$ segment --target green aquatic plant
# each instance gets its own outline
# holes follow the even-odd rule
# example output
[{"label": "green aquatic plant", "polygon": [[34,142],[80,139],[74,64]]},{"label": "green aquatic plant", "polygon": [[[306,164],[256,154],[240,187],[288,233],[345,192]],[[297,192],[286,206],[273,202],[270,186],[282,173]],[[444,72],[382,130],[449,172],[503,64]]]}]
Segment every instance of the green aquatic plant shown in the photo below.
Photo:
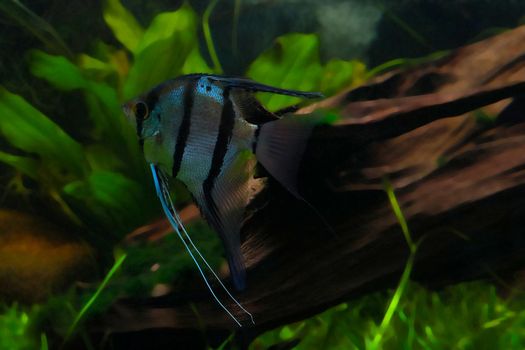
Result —
[{"label": "green aquatic plant", "polygon": [[251,349],[265,349],[275,344],[297,339],[300,343],[293,349],[463,349],[522,349],[525,345],[525,299],[521,293],[509,298],[499,297],[494,286],[486,282],[472,282],[449,287],[441,291],[431,291],[414,283],[409,283],[406,288],[405,297],[401,299],[393,314],[388,328],[386,328],[379,346],[373,346],[373,340],[379,330],[385,308],[396,292],[377,293],[359,298],[353,301],[341,304],[309,319],[277,328],[262,335],[253,342]]},{"label": "green aquatic plant", "polygon": [[21,350],[36,349],[47,350],[47,338],[44,332],[40,334],[40,343],[33,334],[34,331],[31,324],[31,311],[27,312],[23,310],[15,303],[9,307],[5,306],[0,306],[1,313],[0,316],[0,349]]},{"label": "green aquatic plant", "polygon": [[[5,152],[0,153],[0,160],[42,184],[42,191],[59,204],[59,208],[75,222],[103,232],[110,232],[114,243],[126,232],[146,221],[158,209],[140,150],[120,110],[121,103],[163,81],[178,75],[196,72],[219,74],[222,70],[214,49],[208,22],[213,6],[209,6],[202,21],[206,40],[215,68],[210,68],[199,51],[198,34],[199,19],[196,13],[186,4],[176,11],[157,14],[148,28],[142,28],[132,14],[117,0],[109,0],[104,3],[103,18],[123,48],[115,48],[99,41],[93,54],[80,54],[73,61],[70,57],[53,55],[34,49],[30,55],[30,68],[33,75],[48,82],[53,87],[64,92],[80,91],[84,96],[86,108],[85,114],[74,118],[89,118],[93,126],[90,132],[90,142],[81,144],[69,136],[49,118],[27,103],[21,96],[17,96],[4,89],[0,97],[0,110],[10,117],[1,120],[0,131],[13,146],[25,152],[27,157]],[[290,34],[277,39],[276,44],[252,63],[245,75],[268,84],[286,88],[309,90],[320,90],[329,95],[344,87],[360,82],[364,79],[365,66],[357,61],[332,60],[323,65],[319,58],[319,43],[316,35]],[[261,95],[268,108],[275,110],[298,102],[293,97]],[[138,202],[152,205],[137,206]]]},{"label": "green aquatic plant", "polygon": [[[93,50],[88,53],[70,54],[67,49],[49,52],[34,49],[28,54],[31,73],[65,96],[80,94],[84,102],[82,114],[68,117],[89,120],[86,140],[78,141],[54,121],[53,115],[46,115],[33,106],[23,97],[0,88],[0,133],[11,147],[0,152],[0,160],[39,184],[39,191],[56,205],[57,210],[88,232],[84,238],[110,255],[126,233],[160,214],[154,191],[135,137],[122,116],[120,105],[125,101],[165,80],[187,73],[222,73],[219,55],[215,52],[209,20],[216,2],[212,2],[201,19],[186,2],[177,10],[157,14],[146,28],[117,0],[106,0],[103,7],[102,17],[119,43],[118,47],[93,39]],[[192,264],[174,236],[169,236],[158,242],[129,247],[108,271],[101,282],[54,297],[39,313],[58,316],[52,318],[40,315],[35,319],[47,319],[56,333],[65,336],[80,328],[84,319],[103,311],[121,293],[136,296],[148,296],[156,285],[172,283]],[[362,62],[335,59],[322,63],[319,53],[319,40],[316,35],[293,33],[279,37],[273,45],[250,64],[245,75],[264,84],[290,89],[321,91],[327,96],[360,83],[380,70],[407,63],[398,61],[369,73]],[[387,346],[392,342],[392,332],[403,321],[401,315],[414,321],[406,298],[400,298],[406,293],[421,293],[423,301],[431,294],[418,289],[414,292],[407,285],[412,263],[410,259],[396,294],[371,297],[343,305],[312,320],[280,328],[277,338],[287,340],[311,332],[301,344],[317,344],[338,347],[348,344]],[[214,234],[200,222],[190,227],[213,266],[220,265],[220,245]],[[294,97],[262,94],[259,99],[272,111],[298,103]],[[371,308],[380,313],[385,311],[386,299],[390,300],[381,324],[376,326],[379,319],[376,315],[373,323],[357,311]],[[199,50],[199,30],[201,26],[211,61],[211,67]],[[265,343],[274,336],[264,335],[254,345]],[[40,343],[42,348],[47,348],[47,337],[43,333]],[[402,223],[403,231],[412,250],[409,232]],[[48,33],[56,33],[51,27],[39,21]],[[21,11],[19,23],[28,23]],[[22,320],[23,311],[16,311],[15,316]],[[54,34],[50,38],[61,44],[59,38]],[[338,336],[348,331],[348,338]],[[177,192],[177,198],[184,198],[183,194]],[[70,305],[65,314],[63,305]]]},{"label": "green aquatic plant", "polygon": [[409,278],[412,270],[419,242],[414,242],[407,223],[391,184],[388,179],[384,179],[383,184],[393,212],[397,219],[409,249],[409,256],[396,289],[385,293],[375,293],[350,302],[341,304],[309,319],[292,324],[283,326],[259,336],[251,345],[251,349],[256,350],[294,341],[298,344],[293,349],[364,349],[368,350],[387,349],[522,349],[525,344],[525,298],[522,292],[514,293],[511,298],[504,299],[497,296],[495,286],[485,282],[465,283],[437,292],[431,291],[411,282]]},{"label": "green aquatic plant", "polygon": [[127,256],[124,252],[116,260],[114,264],[110,269],[106,275],[104,279],[97,288],[94,294],[90,297],[86,303],[76,315],[73,321],[66,334],[65,340],[66,342],[75,331],[78,325],[86,314],[91,308],[93,304],[97,301],[97,299],[102,292],[104,290],[111,279],[119,269],[123,263]]},{"label": "green aquatic plant", "polygon": [[406,220],[393,189],[392,185],[388,179],[384,177],[383,182],[383,186],[389,200],[392,209],[397,219],[409,249],[410,253],[406,263],[397,287],[391,299],[381,322],[372,339],[367,342],[367,348],[374,349],[380,349],[383,339],[391,324],[394,315],[398,308],[402,298],[405,293],[413,267],[413,266],[418,244],[414,242]]},{"label": "green aquatic plant", "polygon": [[[342,89],[354,86],[364,81],[366,69],[363,63],[359,61],[345,61],[337,59],[333,59],[324,64],[321,63],[319,56],[319,38],[313,34],[289,34],[277,38],[274,45],[251,63],[246,73],[247,76],[257,81],[273,86],[290,89],[295,89],[305,91],[320,91],[328,96]],[[277,110],[298,103],[299,99],[294,97],[270,94],[260,94],[259,98],[268,109]]]},{"label": "green aquatic plant", "polygon": [[[37,77],[45,80],[56,89],[64,91],[80,91],[85,95],[86,109],[85,116],[94,124],[91,133],[92,142],[82,145],[75,141],[47,117],[31,106],[21,97],[4,90],[0,96],[0,111],[9,118],[2,118],[0,131],[12,145],[30,155],[37,154],[37,158],[20,156],[4,152],[0,153],[0,160],[14,167],[19,171],[43,184],[43,191],[59,203],[61,208],[77,223],[86,223],[89,228],[111,233],[114,241],[152,216],[156,208],[154,196],[141,154],[131,130],[122,116],[120,106],[123,101],[170,77],[195,71],[210,71],[198,52],[197,43],[197,15],[186,5],[174,12],[158,14],[147,29],[142,29],[132,15],[117,1],[107,1],[104,8],[104,18],[116,37],[133,56],[132,65],[123,50],[100,43],[95,56],[81,54],[75,62],[66,57],[51,55],[35,49],[30,56],[30,71]],[[136,203],[152,203],[141,207]]]},{"label": "green aquatic plant", "polygon": [[[197,14],[187,5],[183,5],[178,11],[157,14],[148,28],[143,29],[129,12],[117,1],[106,1],[103,17],[124,48],[115,48],[101,42],[96,43],[94,53],[80,54],[75,58],[50,54],[39,50],[30,51],[29,60],[32,74],[63,93],[81,93],[85,102],[84,113],[74,117],[88,119],[91,125],[88,140],[80,142],[71,137],[53,120],[32,106],[24,98],[1,88],[0,93],[0,133],[12,147],[0,153],[0,161],[12,166],[17,172],[37,182],[39,193],[57,203],[57,210],[65,213],[74,224],[83,226],[88,234],[83,237],[98,247],[102,254],[112,251],[115,243],[119,242],[125,234],[159,214],[154,191],[135,137],[123,117],[120,106],[123,101],[171,77],[196,71],[212,72],[198,51],[197,29],[199,24]],[[91,315],[102,310],[120,293],[148,295],[156,284],[172,282],[180,272],[191,266],[175,240],[169,240],[162,248],[171,249],[158,258],[159,246],[147,250],[147,260],[139,249],[129,249],[134,255],[128,259],[129,268],[121,269],[129,274],[107,283],[121,263],[109,271],[101,285],[92,292],[90,288],[52,298],[50,306],[43,308],[41,312],[56,315],[51,318],[39,316],[51,323],[57,333],[65,335],[67,331],[64,325],[77,323],[86,315]],[[84,305],[78,314],[66,312],[58,305]],[[160,272],[149,271],[149,266],[161,262]],[[211,244],[216,255],[220,252],[218,246]],[[211,235],[206,242],[215,242]]]},{"label": "green aquatic plant", "polygon": [[221,65],[214,46],[211,32],[209,23],[209,19],[214,9],[218,2],[218,0],[211,0],[203,15],[202,22],[202,27],[204,36],[210,57],[213,63],[214,69],[217,73],[223,73],[223,69]]}]

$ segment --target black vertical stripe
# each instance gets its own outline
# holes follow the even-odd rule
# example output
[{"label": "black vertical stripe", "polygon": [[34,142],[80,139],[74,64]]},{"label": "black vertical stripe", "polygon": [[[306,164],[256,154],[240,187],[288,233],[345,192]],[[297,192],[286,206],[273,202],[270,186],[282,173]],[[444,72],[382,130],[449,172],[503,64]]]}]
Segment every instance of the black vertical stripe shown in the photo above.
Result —
[{"label": "black vertical stripe", "polygon": [[135,117],[136,121],[136,129],[139,142],[139,145],[142,151],[143,151],[144,145],[144,140],[142,136],[143,126],[143,118]]},{"label": "black vertical stripe", "polygon": [[[152,113],[159,99],[160,94],[165,85],[161,84],[155,88],[150,91],[145,98],[144,101],[140,101],[139,103],[145,103],[148,109],[148,113]],[[138,116],[137,113],[135,117],[136,119],[136,129],[139,140],[139,144],[142,150],[144,145],[144,138],[142,137],[144,118],[143,116]],[[160,114],[158,117],[160,118]]]},{"label": "black vertical stripe", "polygon": [[191,79],[184,87],[183,104],[183,115],[181,123],[179,129],[175,148],[173,158],[172,176],[176,177],[180,169],[186,145],[190,130],[192,111],[194,100],[195,89],[196,81]]},{"label": "black vertical stripe", "polygon": [[230,91],[227,87],[223,91],[223,105],[218,134],[214,149],[211,166],[206,179],[203,183],[203,189],[204,197],[210,210],[215,217],[220,220],[217,214],[215,204],[212,197],[212,191],[215,184],[215,181],[221,171],[223,164],[233,132],[235,121],[235,113],[232,102],[229,95]]},{"label": "black vertical stripe", "polygon": [[254,134],[254,138],[252,144],[252,153],[255,154],[256,154],[257,145],[261,129],[261,128],[260,124],[256,129]]},{"label": "black vertical stripe", "polygon": [[[144,101],[148,109],[148,113],[149,113],[151,117],[159,100],[161,92],[164,87],[162,84],[151,91],[146,97],[145,101]],[[160,119],[160,113],[156,113],[156,117]]]}]

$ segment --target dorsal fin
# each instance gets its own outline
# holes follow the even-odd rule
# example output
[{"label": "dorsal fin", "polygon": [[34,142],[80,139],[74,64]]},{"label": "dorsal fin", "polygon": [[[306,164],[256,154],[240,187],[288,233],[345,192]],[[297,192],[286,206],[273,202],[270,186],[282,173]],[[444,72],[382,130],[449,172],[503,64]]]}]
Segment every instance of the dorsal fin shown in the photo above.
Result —
[{"label": "dorsal fin", "polygon": [[195,79],[201,77],[206,77],[212,81],[218,81],[226,87],[253,92],[265,92],[291,96],[302,98],[311,99],[320,98],[324,96],[319,92],[308,92],[274,87],[253,81],[253,80],[246,78],[208,74],[202,74],[192,74],[179,77],[179,79]]},{"label": "dorsal fin", "polygon": [[239,90],[232,93],[232,98],[235,104],[241,111],[241,116],[247,121],[252,124],[258,125],[262,124],[279,119],[277,115],[265,109],[259,101],[255,97],[253,93],[247,91]]},{"label": "dorsal fin", "polygon": [[298,97],[303,98],[311,99],[320,98],[324,96],[319,92],[307,92],[295,90],[287,89],[283,89],[271,86],[256,82],[252,80],[246,78],[242,78],[223,76],[210,76],[210,79],[218,81],[229,87],[234,88],[242,89],[247,91],[256,92],[265,92]]}]

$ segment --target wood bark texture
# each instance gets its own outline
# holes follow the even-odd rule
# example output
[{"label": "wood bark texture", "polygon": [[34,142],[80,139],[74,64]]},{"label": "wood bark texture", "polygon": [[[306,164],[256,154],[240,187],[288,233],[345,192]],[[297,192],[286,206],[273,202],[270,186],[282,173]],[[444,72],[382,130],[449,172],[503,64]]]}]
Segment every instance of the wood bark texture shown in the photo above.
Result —
[{"label": "wood bark texture", "polygon": [[[269,204],[254,212],[244,225],[242,250],[248,267],[247,289],[235,296],[254,315],[256,326],[245,323],[244,332],[249,337],[270,328],[306,317],[354,297],[395,286],[407,261],[409,250],[383,187],[385,177],[392,183],[414,239],[422,241],[417,252],[412,279],[431,287],[490,276],[507,276],[523,267],[525,254],[525,27],[520,27],[495,37],[455,50],[439,58],[378,76],[366,85],[345,92],[298,111],[303,114],[323,109],[335,110],[342,117],[335,125],[318,127],[310,141],[300,173],[300,187],[304,196],[337,233],[331,233],[312,209],[272,182],[262,196]],[[226,332],[236,327],[224,311],[219,308],[201,283],[196,283],[184,290],[148,300],[121,300],[103,320],[114,332],[162,328],[178,331],[203,328]],[[247,320],[234,304],[224,299],[239,318]]]}]

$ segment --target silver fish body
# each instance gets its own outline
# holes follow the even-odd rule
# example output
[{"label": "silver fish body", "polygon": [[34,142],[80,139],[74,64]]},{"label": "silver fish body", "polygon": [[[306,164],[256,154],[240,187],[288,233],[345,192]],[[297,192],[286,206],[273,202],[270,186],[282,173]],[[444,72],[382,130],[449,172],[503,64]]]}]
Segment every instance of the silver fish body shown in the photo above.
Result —
[{"label": "silver fish body", "polygon": [[296,185],[297,172],[306,142],[314,125],[318,122],[305,117],[285,117],[281,119],[264,109],[252,94],[257,91],[270,92],[308,98],[319,97],[319,94],[274,88],[245,79],[212,75],[192,74],[168,81],[124,105],[124,112],[135,127],[147,161],[182,181],[192,194],[207,220],[222,239],[228,258],[231,274],[236,288],[243,289],[245,284],[244,264],[240,250],[239,232],[246,206],[262,185],[262,179],[255,179],[254,174],[257,161],[288,190],[299,197]]}]

